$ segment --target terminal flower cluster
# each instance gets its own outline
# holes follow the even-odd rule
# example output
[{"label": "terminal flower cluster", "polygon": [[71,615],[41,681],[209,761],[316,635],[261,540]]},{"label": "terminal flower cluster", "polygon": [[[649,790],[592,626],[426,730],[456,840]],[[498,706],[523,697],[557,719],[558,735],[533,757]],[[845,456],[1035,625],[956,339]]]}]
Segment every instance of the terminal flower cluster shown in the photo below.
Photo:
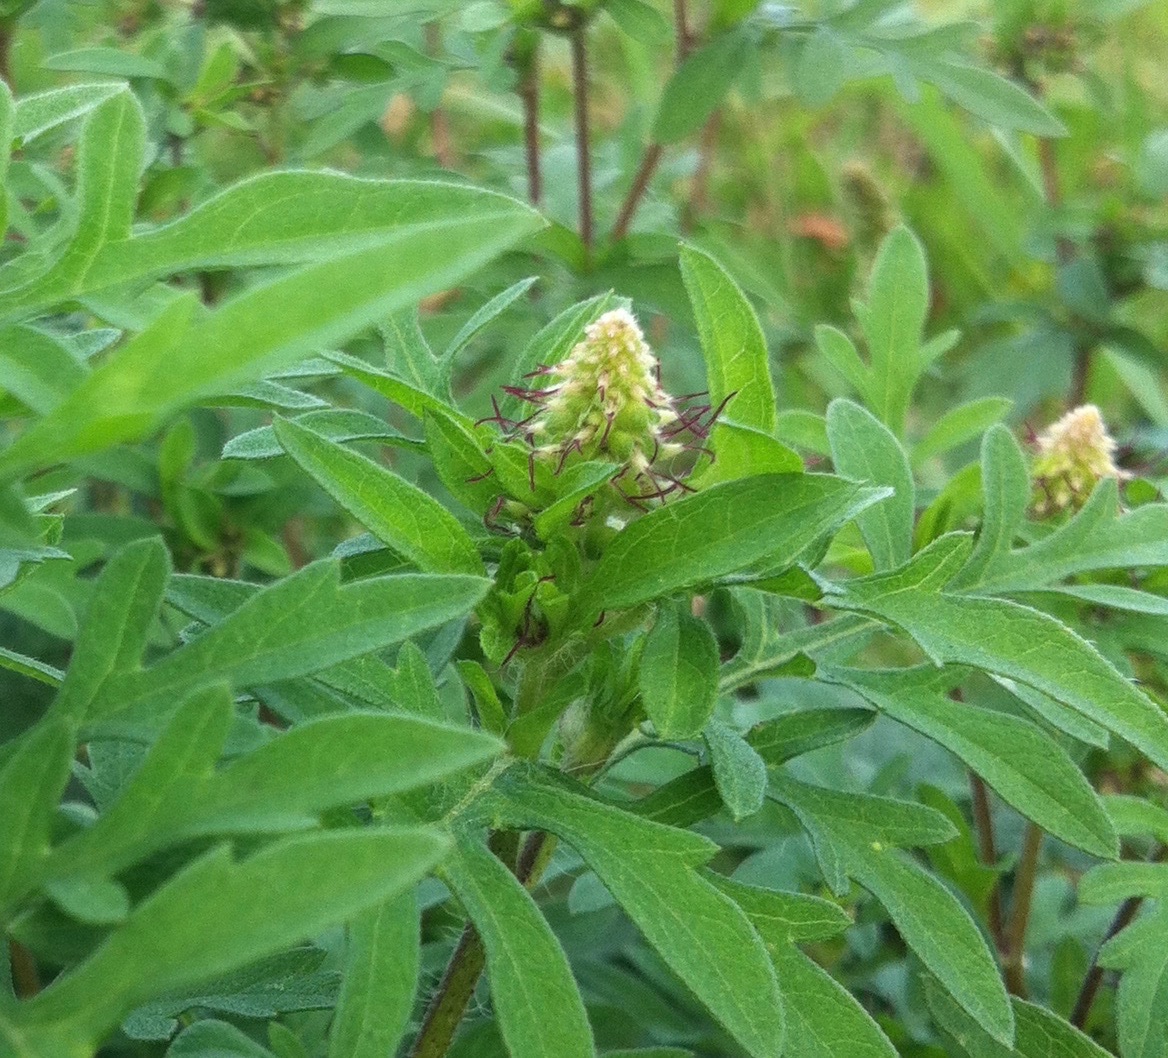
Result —
[{"label": "terminal flower cluster", "polygon": [[660,384],[660,368],[634,316],[624,308],[607,312],[586,328],[585,334],[561,363],[542,366],[526,377],[540,379],[543,388],[507,387],[507,392],[537,406],[531,417],[518,422],[495,418],[510,433],[524,438],[532,447],[534,458],[552,462],[557,473],[577,461],[608,461],[622,466],[612,483],[628,503],[641,508],[679,491],[690,491],[684,480],[701,452],[712,455],[703,443],[720,411],[703,402],[704,393],[674,399]]},{"label": "terminal flower cluster", "polygon": [[1098,481],[1104,478],[1122,479],[1127,476],[1114,462],[1116,443],[1109,433],[1098,406],[1085,405],[1072,410],[1047,428],[1036,440],[1038,451],[1032,468],[1035,484],[1034,509],[1038,516],[1048,516],[1062,511],[1081,507]]}]

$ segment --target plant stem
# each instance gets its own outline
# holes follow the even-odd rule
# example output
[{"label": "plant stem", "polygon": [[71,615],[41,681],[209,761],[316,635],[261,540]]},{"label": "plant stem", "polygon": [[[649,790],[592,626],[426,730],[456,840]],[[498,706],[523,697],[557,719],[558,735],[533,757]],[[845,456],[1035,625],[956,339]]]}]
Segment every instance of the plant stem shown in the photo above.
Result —
[{"label": "plant stem", "polygon": [[[988,789],[983,779],[971,770],[968,775],[972,804],[973,828],[977,838],[981,861],[988,867],[996,868],[998,857],[994,827]],[[1007,948],[1002,911],[1000,878],[995,878],[994,885],[988,895],[988,925],[999,957],[1004,958]],[[963,704],[965,700],[962,688],[956,686],[948,696],[956,703]]]},{"label": "plant stem", "polygon": [[529,200],[537,209],[542,203],[542,180],[539,138],[539,53],[537,44],[526,61],[522,72],[518,90],[523,108],[525,153]]},{"label": "plant stem", "polygon": [[[969,780],[972,800],[974,827],[977,836],[981,860],[987,867],[995,867],[998,859],[993,821],[987,786],[981,777],[970,771]],[[988,896],[988,912],[989,928],[999,954],[1004,956],[1006,949],[1006,940],[1002,913],[1001,892],[999,882],[997,878]]]},{"label": "plant stem", "polygon": [[1028,822],[1025,830],[1022,849],[1015,875],[1011,915],[1007,933],[1007,945],[1005,969],[1006,988],[1013,994],[1025,1000],[1027,993],[1025,974],[1025,941],[1044,832],[1034,823]]},{"label": "plant stem", "polygon": [[485,950],[480,937],[472,924],[467,923],[450,959],[443,977],[427,1011],[411,1052],[411,1058],[442,1058],[448,1050],[485,966]]},{"label": "plant stem", "polygon": [[[474,926],[468,922],[450,959],[441,981],[428,1008],[409,1058],[443,1058],[448,1051],[485,967],[486,955],[482,940]],[[555,841],[543,832],[532,832],[525,841],[515,861],[514,873],[519,881],[530,889],[535,885],[546,867]]]},{"label": "plant stem", "polygon": [[[1072,1025],[1083,1031],[1102,982],[1104,970],[1099,964],[1099,952],[1106,943],[1131,923],[1144,902],[1144,896],[1134,896],[1129,898],[1120,906],[1094,956],[1079,992],[1069,1020]],[[1162,845],[1154,850],[1149,858],[1150,862],[1161,862],[1168,854],[1168,847]]]},{"label": "plant stem", "polygon": [[0,25],[0,77],[11,89],[13,85],[11,67],[11,50],[15,25],[15,20],[1,20]]},{"label": "plant stem", "polygon": [[[653,142],[648,146],[629,190],[622,205],[612,231],[611,239],[614,243],[626,237],[633,218],[648,188],[651,179],[660,161],[664,149],[663,145]],[[674,0],[674,13],[676,48],[676,63],[679,67],[688,55],[692,44],[689,32],[686,0]]]},{"label": "plant stem", "polygon": [[30,999],[41,991],[42,986],[36,962],[32,955],[24,945],[14,939],[9,939],[8,943],[13,985],[16,996],[20,999]]},{"label": "plant stem", "polygon": [[573,82],[579,204],[579,234],[584,247],[586,264],[590,264],[594,237],[591,171],[589,114],[587,80],[586,26],[581,25],[571,33],[572,78]]}]

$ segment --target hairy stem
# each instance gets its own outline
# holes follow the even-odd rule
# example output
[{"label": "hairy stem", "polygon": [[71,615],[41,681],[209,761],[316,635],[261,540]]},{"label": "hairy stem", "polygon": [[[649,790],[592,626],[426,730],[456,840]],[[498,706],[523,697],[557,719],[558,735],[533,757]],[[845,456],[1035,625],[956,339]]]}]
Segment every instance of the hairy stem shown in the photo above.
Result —
[{"label": "hairy stem", "polygon": [[[1144,902],[1144,896],[1133,896],[1124,901],[1118,910],[1094,955],[1075,1002],[1069,1021],[1075,1028],[1084,1029],[1103,979],[1104,970],[1099,964],[1099,953],[1103,946],[1132,922]],[[1162,862],[1168,855],[1168,846],[1161,845],[1154,849],[1149,859],[1152,862]]]},{"label": "hairy stem", "polygon": [[421,1028],[410,1053],[412,1058],[442,1058],[448,1050],[485,966],[485,949],[475,927],[468,922],[462,933],[437,990],[425,1015]]},{"label": "hairy stem", "polygon": [[1007,989],[1013,994],[1023,999],[1027,997],[1025,974],[1025,942],[1044,831],[1032,822],[1028,822],[1026,828],[1014,882],[1011,915],[1007,931],[1007,948],[1005,968],[1005,978]]},{"label": "hairy stem", "polygon": [[580,26],[574,30],[571,37],[572,75],[573,84],[579,205],[579,234],[585,250],[586,261],[590,263],[594,233],[591,169],[586,36],[586,26]]},{"label": "hairy stem", "polygon": [[[970,770],[969,779],[972,801],[974,828],[977,838],[981,860],[987,867],[995,867],[998,858],[993,820],[987,786],[982,778]],[[1003,919],[1000,886],[997,879],[988,896],[988,923],[996,948],[1001,956],[1006,950],[1006,939]]]},{"label": "hairy stem", "polygon": [[[486,955],[482,940],[474,926],[467,922],[426,1013],[410,1054],[411,1058],[443,1058],[448,1051],[485,967]],[[535,885],[546,867],[554,842],[545,832],[531,832],[520,850],[514,868],[517,879],[530,889]],[[492,847],[497,849],[496,834],[492,840]]]}]

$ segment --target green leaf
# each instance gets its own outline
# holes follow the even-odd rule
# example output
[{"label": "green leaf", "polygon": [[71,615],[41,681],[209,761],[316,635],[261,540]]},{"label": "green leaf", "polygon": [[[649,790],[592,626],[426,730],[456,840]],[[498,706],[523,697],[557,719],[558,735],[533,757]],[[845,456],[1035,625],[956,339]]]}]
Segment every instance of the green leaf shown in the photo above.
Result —
[{"label": "green leaf", "polygon": [[603,8],[623,31],[635,40],[647,46],[656,47],[662,46],[667,40],[669,35],[669,23],[658,10],[645,0],[609,0]]},{"label": "green leaf", "polygon": [[912,452],[913,467],[919,467],[932,458],[943,454],[971,440],[1000,421],[1013,404],[1009,399],[998,397],[988,397],[963,404],[945,413],[914,446]]},{"label": "green leaf", "polygon": [[1009,552],[1030,500],[1031,488],[1029,469],[1022,451],[1008,428],[999,424],[987,432],[983,440],[981,454],[984,503],[982,524],[969,562],[950,584],[954,588],[976,585],[983,579],[985,570],[1001,555]]},{"label": "green leaf", "polygon": [[40,866],[49,849],[50,833],[60,797],[68,780],[75,744],[74,726],[62,719],[47,719],[38,724],[19,744],[0,770],[0,816],[6,821],[0,836],[0,920],[7,921],[8,905],[24,893],[28,880]]},{"label": "green leaf", "polygon": [[905,942],[960,1004],[996,1041],[1010,1043],[1014,1033],[1013,1014],[996,963],[982,935],[966,910],[943,884],[896,849],[878,849],[859,842],[850,850],[849,873],[883,904]]},{"label": "green leaf", "polygon": [[[536,226],[534,215],[517,203],[487,195],[475,201],[464,189],[447,188],[446,202],[436,204],[436,215],[353,241],[347,252],[325,256],[319,243],[312,246],[320,258],[250,288],[211,311],[197,310],[194,297],[179,297],[150,328],[111,355],[51,413],[0,455],[0,478],[11,477],[52,462],[145,436],[178,407],[257,379],[348,337],[387,313],[414,302],[433,289],[449,286]],[[12,316],[81,292],[75,286],[45,292],[11,293],[6,311]],[[113,241],[119,266],[134,256],[129,250],[137,240],[132,238],[125,245]],[[202,233],[194,242],[219,241],[216,233]],[[299,247],[299,232],[292,243],[301,256],[312,256]],[[355,204],[346,201],[343,216],[348,219]],[[252,213],[258,205],[253,194],[248,195]],[[336,208],[325,212],[335,222]],[[94,283],[92,268],[85,283]],[[117,275],[120,282],[134,277]]]},{"label": "green leaf", "polygon": [[787,565],[824,532],[851,517],[875,498],[850,482],[824,475],[771,475],[726,482],[657,509],[629,525],[617,535],[582,588],[579,602],[582,619],[591,621],[600,610],[624,608],[701,585],[746,569],[765,558],[775,566]]},{"label": "green leaf", "polygon": [[664,784],[652,793],[626,806],[631,811],[644,818],[672,827],[687,828],[718,813],[724,807],[714,780],[712,768],[703,766],[690,770]]},{"label": "green leaf", "polygon": [[26,144],[45,132],[64,123],[85,115],[112,97],[130,91],[126,85],[114,81],[73,85],[25,96],[16,102],[14,129],[15,136]]},{"label": "green leaf", "polygon": [[661,739],[689,739],[698,736],[712,715],[717,694],[719,657],[717,642],[709,626],[680,605],[665,604],[660,609],[654,625],[646,639],[639,671],[639,687],[646,712]]},{"label": "green leaf", "polygon": [[381,1058],[396,1053],[412,1013],[420,969],[420,913],[415,893],[407,892],[390,900],[362,911],[349,923],[342,986],[330,1028],[328,1058]]},{"label": "green leaf", "polygon": [[[143,165],[146,131],[145,114],[133,92],[123,91],[104,101],[86,118],[79,144],[77,189],[76,194],[78,218],[73,240],[62,257],[41,277],[30,285],[45,303],[63,298],[85,287],[100,251],[106,243],[128,239],[136,206],[138,180]],[[19,303],[20,295],[18,291],[9,295]],[[0,312],[4,311],[4,296],[0,294]]]},{"label": "green leaf", "polygon": [[65,345],[46,333],[33,327],[21,325],[0,328],[0,376],[3,380],[3,388],[34,412],[41,415],[47,414],[67,397],[68,393],[85,379],[87,372],[81,360]]},{"label": "green leaf", "polygon": [[878,847],[901,847],[937,844],[956,837],[956,830],[946,817],[935,810],[913,802],[852,792],[843,792],[804,783],[791,778],[784,773],[773,773],[771,777],[770,792],[778,800],[789,807],[809,829],[829,838],[843,837],[853,842]]},{"label": "green leaf", "polygon": [[852,923],[851,918],[839,905],[818,897],[749,885],[708,871],[706,876],[718,889],[730,896],[747,915],[773,958],[776,952],[790,944],[827,940],[844,932]]},{"label": "green leaf", "polygon": [[499,491],[499,484],[493,480],[492,464],[472,430],[444,410],[436,408],[427,408],[424,415],[425,436],[429,453],[439,477],[452,496],[469,509],[480,515],[488,510]]},{"label": "green leaf", "polygon": [[123,1023],[121,1030],[134,1039],[164,1039],[173,1035],[183,1014],[197,1008],[248,1018],[274,1018],[284,1012],[329,1008],[336,1000],[339,972],[323,966],[327,952],[312,946],[300,946],[248,964],[196,988],[169,994],[137,1007]]},{"label": "green leaf", "polygon": [[803,462],[797,453],[768,433],[719,418],[709,436],[709,447],[718,457],[691,477],[690,484],[700,489],[724,481],[767,474],[800,472],[804,469]]},{"label": "green leaf", "polygon": [[112,47],[85,47],[57,53],[46,58],[41,65],[46,69],[104,75],[123,78],[147,78],[166,81],[170,80],[166,68],[161,64],[143,56]]},{"label": "green leaf", "polygon": [[801,101],[809,107],[822,107],[831,101],[847,81],[850,70],[854,65],[853,50],[843,36],[836,32],[826,23],[821,23],[807,38],[799,53],[795,69],[795,87]]},{"label": "green leaf", "polygon": [[19,653],[4,647],[0,647],[0,667],[54,687],[59,686],[63,681],[65,674],[60,670],[37,659]]},{"label": "green leaf", "polygon": [[911,555],[915,507],[915,490],[911,468],[904,450],[891,431],[865,409],[850,401],[837,398],[827,409],[827,428],[835,469],[841,475],[867,484],[892,488],[893,495],[862,512],[856,519],[877,570],[891,569],[907,562]]},{"label": "green leaf", "polygon": [[385,345],[386,359],[391,372],[403,378],[414,387],[449,404],[452,400],[444,370],[430,348],[419,326],[416,306],[392,312],[379,328]]},{"label": "green leaf", "polygon": [[1096,486],[1078,514],[1049,535],[1023,548],[1000,551],[975,580],[963,581],[963,586],[983,592],[999,593],[1043,589],[1069,576],[1101,570],[1168,565],[1168,504],[1148,504],[1120,515],[1117,483],[1112,479],[1103,479]]},{"label": "green leaf", "polygon": [[[308,412],[293,420],[300,426],[337,443],[356,441],[376,441],[390,446],[419,449],[423,443],[405,436],[378,417],[358,410],[328,408]],[[244,432],[230,439],[224,446],[222,455],[224,459],[264,459],[282,456],[286,454],[277,439],[273,426],[267,425]]]},{"label": "green leaf", "polygon": [[945,693],[960,681],[962,674],[923,668],[875,671],[820,669],[821,677],[852,688],[894,719],[918,731],[950,750],[986,781],[1014,808],[1060,839],[1102,858],[1115,858],[1119,851],[1117,835],[1099,798],[1065,751],[1035,725],[1018,718],[950,700]]},{"label": "green leaf", "polygon": [[1168,891],[1168,868],[1161,862],[1122,861],[1099,865],[1088,872],[1081,878],[1080,899],[1086,904],[1105,904],[1116,903],[1131,896],[1150,897],[1159,897]]},{"label": "green leaf", "polygon": [[[1082,1032],[1047,1009],[1015,997],[1012,1001],[1016,1026],[1015,1050],[1023,1058],[1109,1058],[1109,1053]],[[1123,1047],[1125,1058],[1134,1053]]]},{"label": "green leaf", "polygon": [[905,418],[912,392],[921,371],[921,341],[929,303],[929,284],[924,250],[914,234],[903,226],[891,232],[880,246],[869,281],[866,305],[861,307],[861,319],[869,350],[869,373],[867,403],[875,415],[898,437],[903,436]]},{"label": "green leaf", "polygon": [[737,731],[715,718],[710,718],[703,732],[718,792],[736,822],[759,811],[763,806],[767,785],[767,766],[764,760]]},{"label": "green leaf", "polygon": [[512,304],[529,291],[532,286],[538,281],[538,277],[533,276],[519,281],[492,298],[478,309],[467,321],[451,341],[443,355],[443,360],[449,363],[486,327],[497,318]]},{"label": "green leaf", "polygon": [[947,96],[961,106],[990,123],[1004,129],[1013,129],[1046,137],[1059,137],[1067,135],[1067,129],[1049,110],[1018,85],[990,70],[955,59],[913,63],[914,69],[922,78],[932,82]]},{"label": "green leaf", "polygon": [[733,30],[719,36],[689,56],[665,85],[652,126],[652,138],[656,143],[667,144],[676,142],[696,131],[718,107],[741,71],[751,48],[750,36],[744,30]]},{"label": "green leaf", "polygon": [[[86,961],[27,1003],[14,1018],[18,1025],[35,1026],[56,1023],[80,1044],[91,1048],[136,1005],[154,996],[184,988],[273,952],[407,889],[436,863],[449,846],[446,838],[431,829],[404,828],[330,831],[286,838],[237,863],[225,845],[202,855],[134,909],[130,917]],[[273,907],[271,895],[280,891],[279,909]]]},{"label": "green leaf", "polygon": [[193,1023],[182,1031],[167,1050],[165,1058],[207,1058],[210,1054],[216,1058],[275,1058],[272,1052],[258,1044],[249,1036],[231,1024],[213,1019],[205,1019]]},{"label": "green leaf", "polygon": [[1162,843],[1168,844],[1168,810],[1139,797],[1124,795],[1107,795],[1102,799],[1117,832],[1125,837],[1152,836]]},{"label": "green leaf", "polygon": [[845,1054],[850,1058],[894,1058],[898,1053],[882,1030],[855,997],[819,965],[791,943],[777,945],[771,952],[781,984],[790,1024],[789,1044],[785,1053],[789,1058],[837,1058]]},{"label": "green leaf", "polygon": [[[1027,232],[1027,209],[1020,208],[1012,186],[983,164],[977,140],[971,136],[962,115],[953,110],[934,88],[926,88],[915,102],[909,103],[898,94],[889,100],[900,118],[924,147],[956,201],[974,227],[976,236],[995,251],[1002,263],[1013,269],[1025,269],[1027,260],[1024,242]],[[996,271],[986,277],[986,285],[997,287],[998,277]],[[1031,192],[1037,198],[1037,188]]]},{"label": "green leaf", "polygon": [[514,767],[496,781],[501,803],[489,806],[505,816],[503,823],[549,830],[574,846],[668,965],[749,1053],[760,1058],[779,1058],[784,1035],[781,999],[765,947],[738,906],[692,869],[711,858],[717,847],[702,837],[647,821],[571,790],[560,780],[523,778]]},{"label": "green leaf", "polygon": [[819,455],[830,456],[830,448],[827,438],[825,420],[823,416],[803,409],[785,409],[778,412],[776,424],[776,434],[780,440],[797,448],[804,449]]},{"label": "green leaf", "polygon": [[[388,646],[467,613],[482,597],[488,585],[484,579],[458,576],[393,575],[340,584],[337,561],[317,562],[254,595],[222,621],[144,671],[126,673],[108,681],[91,713],[103,719],[103,728],[112,734],[120,721],[126,728],[125,737],[138,738],[134,725],[154,723],[166,715],[160,711],[193,688],[228,678],[238,687],[255,686],[321,671],[342,661]],[[134,709],[129,719],[120,716]]]},{"label": "green leaf", "polygon": [[935,844],[952,839],[957,832],[946,816],[924,806],[871,795],[844,793],[802,784],[780,773],[771,776],[771,794],[794,811],[812,837],[828,884],[837,892],[843,890],[843,875],[850,876],[882,902],[904,940],[942,982],[956,1000],[996,1038],[1008,1043],[1012,1036],[1012,1019],[1008,998],[995,961],[975,923],[954,896],[941,882],[897,850],[899,846]]},{"label": "green leaf", "polygon": [[228,833],[261,833],[310,827],[324,810],[388,796],[437,781],[493,756],[502,745],[486,734],[403,714],[353,712],[310,720],[216,770],[232,717],[231,698],[222,686],[198,692],[183,702],[114,803],[87,829],[55,849],[44,870],[50,876],[113,874],[166,845],[191,838]]},{"label": "green leaf", "polygon": [[[1168,1006],[1168,947],[1164,943],[1165,932],[1168,928],[1168,912],[1161,903],[1154,912],[1140,917],[1135,923],[1107,942],[1100,952],[1099,963],[1105,968],[1122,970],[1118,993],[1117,1027],[1120,1049],[1125,1058],[1161,1058],[1168,1050],[1168,1023],[1164,1017]],[[1156,894],[1162,899],[1165,889]]]},{"label": "green leaf", "polygon": [[110,560],[96,581],[89,606],[59,696],[52,706],[55,712],[82,720],[113,675],[138,669],[150,630],[156,620],[170,571],[170,555],[160,539],[150,538],[126,545]]},{"label": "green leaf", "polygon": [[273,427],[282,446],[335,500],[375,536],[426,572],[482,574],[484,567],[472,540],[455,518],[433,498],[392,471],[289,420],[277,419]]},{"label": "green leaf", "polygon": [[902,570],[850,582],[831,598],[831,605],[874,615],[907,631],[935,663],[962,663],[1031,685],[1129,741],[1160,767],[1168,767],[1168,718],[1084,639],[1051,616],[1007,600],[947,593],[939,590],[951,577],[963,554],[960,538],[952,534],[938,539]]},{"label": "green leaf", "polygon": [[682,275],[696,319],[706,365],[710,405],[723,408],[722,416],[729,422],[773,435],[776,423],[775,399],[765,338],[754,310],[732,278],[714,258],[693,246],[683,245],[680,255]]},{"label": "green leaf", "polygon": [[868,709],[846,708],[814,708],[786,713],[755,725],[746,735],[747,742],[761,756],[768,766],[776,767],[795,757],[819,748],[846,740],[861,732],[871,725],[876,714]]},{"label": "green leaf", "polygon": [[[422,419],[427,410],[434,409],[453,413],[454,409],[448,407],[437,398],[386,372],[374,367],[357,358],[341,352],[332,352],[325,355],[327,360],[342,370],[344,374],[359,381],[418,419]],[[469,420],[462,423],[469,426]]]},{"label": "green leaf", "polygon": [[870,370],[860,357],[851,338],[839,329],[830,325],[822,324],[815,327],[814,334],[817,347],[826,360],[843,376],[856,391],[867,399],[870,385]]},{"label": "green leaf", "polygon": [[443,873],[478,931],[485,947],[493,1007],[510,1054],[546,1058],[593,1058],[595,1051],[590,1024],[564,952],[534,901],[510,870],[479,841],[465,834],[457,838],[454,853],[445,861]]}]

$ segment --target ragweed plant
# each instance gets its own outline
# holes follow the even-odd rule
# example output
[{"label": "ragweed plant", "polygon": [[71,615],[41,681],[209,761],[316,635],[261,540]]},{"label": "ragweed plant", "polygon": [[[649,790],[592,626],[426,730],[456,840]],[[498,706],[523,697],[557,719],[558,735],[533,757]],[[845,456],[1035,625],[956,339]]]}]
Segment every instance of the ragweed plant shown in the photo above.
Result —
[{"label": "ragweed plant", "polygon": [[[1154,430],[1108,432],[1093,407],[1077,407],[1026,451],[1006,417],[1131,391],[1163,422],[1155,381],[1163,156],[1147,102],[1106,123],[1067,107],[1075,151],[1106,125],[1138,140],[1098,153],[1107,181],[1129,160],[1143,196],[1085,237],[1088,208],[1056,180],[1061,120],[1028,90],[1086,69],[1088,38],[1033,35],[1066,5],[1011,4],[1023,85],[978,65],[960,24],[928,26],[882,0],[809,5],[673,3],[674,29],[641,0],[396,5],[347,0],[162,5],[119,0],[109,5],[0,4],[0,78],[32,83],[79,70],[100,80],[0,98],[0,209],[9,228],[0,263],[0,666],[13,693],[0,734],[0,1058],[629,1058],[1102,1058],[1162,1058],[1166,1050],[1163,772],[1168,771],[1168,507],[1128,454],[1160,442]],[[892,74],[907,102],[871,98],[910,193],[897,194],[879,152],[851,167],[807,144],[855,143],[871,116],[833,113],[843,136],[813,137],[809,122],[846,82]],[[973,390],[1028,354],[1015,410],[996,390],[939,414],[955,364]],[[597,148],[588,105],[625,74],[640,90]],[[474,157],[476,181],[527,189],[531,203],[432,174]],[[575,198],[541,175],[575,153]],[[753,111],[780,113],[787,166]],[[941,329],[945,317],[994,331],[994,344]],[[1002,135],[968,135],[954,100]],[[636,107],[668,65],[655,113]],[[823,289],[810,259],[844,266]],[[1094,5],[1109,19],[1139,4]]]}]

